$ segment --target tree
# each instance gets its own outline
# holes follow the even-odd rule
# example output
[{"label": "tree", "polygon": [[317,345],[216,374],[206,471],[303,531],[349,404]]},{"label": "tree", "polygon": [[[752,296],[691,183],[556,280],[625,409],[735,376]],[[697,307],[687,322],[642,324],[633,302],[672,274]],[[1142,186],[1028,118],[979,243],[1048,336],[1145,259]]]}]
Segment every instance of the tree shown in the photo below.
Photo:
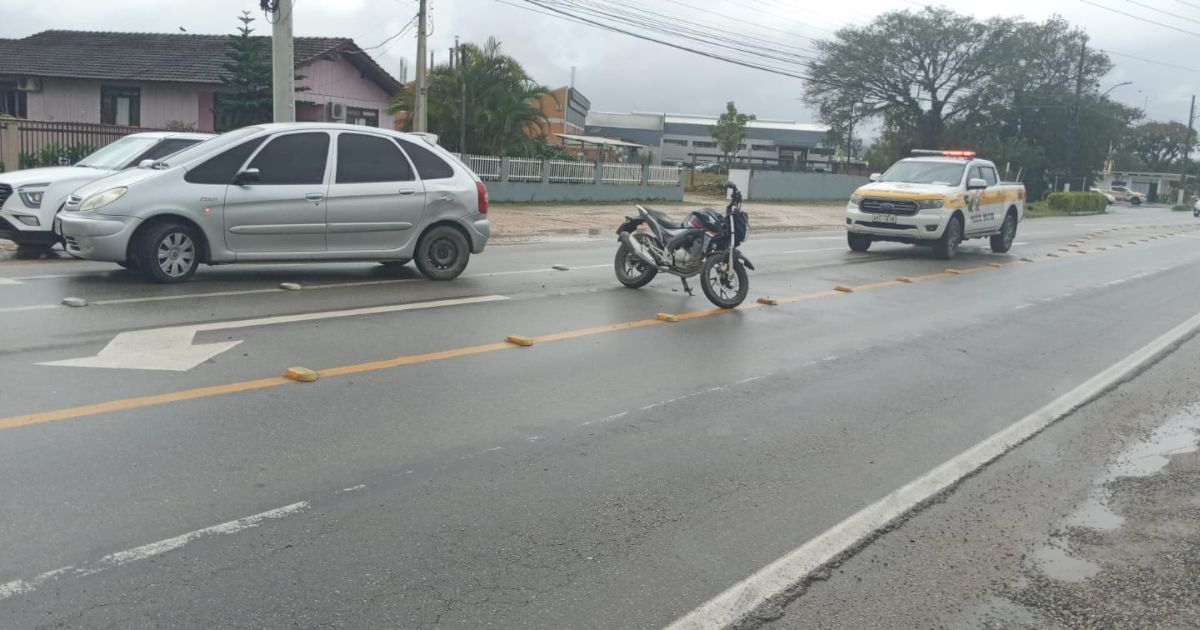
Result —
[{"label": "tree", "polygon": [[1196,147],[1194,131],[1191,135],[1186,126],[1177,122],[1147,122],[1130,130],[1122,147],[1138,160],[1143,167],[1152,171],[1162,172],[1176,168],[1184,154],[1182,149],[1190,136],[1189,152]]},{"label": "tree", "polygon": [[[538,100],[550,94],[548,88],[536,83],[516,60],[500,52],[500,42],[490,37],[482,48],[471,43],[459,46],[459,63],[438,65],[431,70],[427,95],[429,131],[438,135],[443,144],[464,153],[484,153],[496,155],[527,156],[544,149],[536,142],[548,124],[537,104]],[[415,92],[410,87],[400,93],[393,101],[390,111],[411,111]],[[466,145],[459,146],[460,126],[465,124]],[[411,129],[411,118],[405,125]]]},{"label": "tree", "polygon": [[739,113],[733,101],[727,102],[726,111],[722,113],[711,131],[711,135],[724,155],[726,164],[730,162],[730,156],[737,153],[746,135],[745,131],[749,121],[755,120],[755,115]]},{"label": "tree", "polygon": [[273,117],[272,72],[265,38],[252,37],[253,30],[250,25],[254,20],[247,10],[238,18],[242,25],[238,30],[238,34],[229,36],[229,61],[223,63],[222,83],[216,94],[214,105],[214,125],[217,131],[225,131],[250,125],[271,122]]}]

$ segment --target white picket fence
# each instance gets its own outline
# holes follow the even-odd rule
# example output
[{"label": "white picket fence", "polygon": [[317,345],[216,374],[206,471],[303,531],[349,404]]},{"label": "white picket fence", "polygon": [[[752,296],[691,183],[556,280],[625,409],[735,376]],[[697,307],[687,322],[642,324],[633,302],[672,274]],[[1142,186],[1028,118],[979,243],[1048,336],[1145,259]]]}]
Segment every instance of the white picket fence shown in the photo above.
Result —
[{"label": "white picket fence", "polygon": [[[452,154],[485,181],[499,181],[503,179],[515,182],[539,182],[544,178],[553,183],[591,184],[596,182],[596,164],[590,162],[520,158],[509,158],[506,162],[502,157],[470,154],[464,155]],[[681,168],[674,166],[649,166],[647,180],[643,182],[643,166],[636,164],[605,163],[600,166],[600,182],[610,184],[638,185],[644,183],[654,186],[679,186],[681,179]],[[502,172],[507,162],[507,173]]]}]

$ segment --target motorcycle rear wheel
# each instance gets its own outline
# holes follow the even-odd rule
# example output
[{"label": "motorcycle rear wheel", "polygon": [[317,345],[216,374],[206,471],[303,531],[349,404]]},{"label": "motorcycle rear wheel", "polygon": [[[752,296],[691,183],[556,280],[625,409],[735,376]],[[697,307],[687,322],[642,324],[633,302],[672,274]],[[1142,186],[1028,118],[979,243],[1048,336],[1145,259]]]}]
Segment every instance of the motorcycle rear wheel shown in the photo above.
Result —
[{"label": "motorcycle rear wheel", "polygon": [[641,259],[622,242],[617,251],[614,262],[614,267],[617,278],[626,288],[640,288],[652,281],[657,274],[658,270]]},{"label": "motorcycle rear wheel", "polygon": [[728,253],[708,257],[705,261],[700,276],[700,281],[702,289],[706,296],[712,303],[721,308],[730,309],[737,307],[746,299],[749,289],[748,275],[741,261],[735,259],[732,270],[729,269]]}]

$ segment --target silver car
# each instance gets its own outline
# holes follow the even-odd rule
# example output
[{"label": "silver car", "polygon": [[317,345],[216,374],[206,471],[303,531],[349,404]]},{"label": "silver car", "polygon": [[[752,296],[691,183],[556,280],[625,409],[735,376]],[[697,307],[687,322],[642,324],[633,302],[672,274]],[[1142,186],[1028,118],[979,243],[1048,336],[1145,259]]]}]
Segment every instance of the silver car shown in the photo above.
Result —
[{"label": "silver car", "polygon": [[91,260],[109,261],[140,270],[153,280],[168,283],[189,280],[200,264],[277,261],[374,261],[397,266],[415,259],[419,271],[435,280],[450,280],[462,273],[471,254],[482,252],[490,235],[487,188],[471,170],[425,136],[344,124],[290,123],[258,125],[233,131],[160,160],[84,185],[68,198],[58,226],[70,253]]}]

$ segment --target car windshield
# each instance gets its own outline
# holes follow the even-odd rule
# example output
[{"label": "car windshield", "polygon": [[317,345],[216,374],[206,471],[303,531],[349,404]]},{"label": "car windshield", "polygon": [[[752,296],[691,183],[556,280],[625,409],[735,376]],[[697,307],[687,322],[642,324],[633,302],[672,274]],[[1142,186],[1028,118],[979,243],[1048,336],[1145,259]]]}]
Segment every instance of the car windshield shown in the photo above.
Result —
[{"label": "car windshield", "polygon": [[895,164],[884,173],[879,181],[884,182],[897,182],[923,184],[950,185],[957,185],[961,180],[965,165],[952,163],[920,161],[902,161]]},{"label": "car windshield", "polygon": [[108,170],[119,170],[126,167],[130,161],[162,140],[158,137],[136,136],[127,136],[114,142],[87,156],[78,162],[76,166]]},{"label": "car windshield", "polygon": [[237,143],[243,138],[254,134],[262,130],[260,127],[246,127],[228,132],[185,148],[161,159],[160,162],[176,164],[186,162],[199,155],[205,155],[212,151]]}]

